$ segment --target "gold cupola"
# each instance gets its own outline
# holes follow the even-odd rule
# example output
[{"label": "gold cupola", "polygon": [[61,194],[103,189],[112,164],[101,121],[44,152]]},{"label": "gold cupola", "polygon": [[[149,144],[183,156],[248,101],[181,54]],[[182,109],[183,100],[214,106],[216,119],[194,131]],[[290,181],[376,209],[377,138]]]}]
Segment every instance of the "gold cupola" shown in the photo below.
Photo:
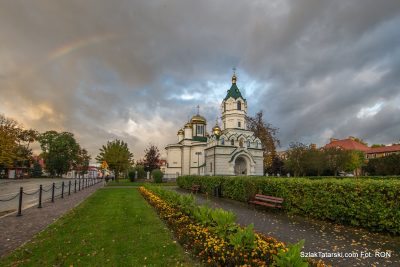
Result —
[{"label": "gold cupola", "polygon": [[182,129],[180,129],[177,134],[178,135],[183,135],[184,134],[184,130]]},{"label": "gold cupola", "polygon": [[184,126],[184,128],[192,128],[192,124],[189,122],[187,122]]},{"label": "gold cupola", "polygon": [[190,122],[193,124],[206,124],[206,119],[202,116],[198,114],[196,115],[195,115],[192,117]]},{"label": "gold cupola", "polygon": [[213,134],[217,136],[220,136],[221,134],[221,130],[217,122],[216,124],[212,129]]}]

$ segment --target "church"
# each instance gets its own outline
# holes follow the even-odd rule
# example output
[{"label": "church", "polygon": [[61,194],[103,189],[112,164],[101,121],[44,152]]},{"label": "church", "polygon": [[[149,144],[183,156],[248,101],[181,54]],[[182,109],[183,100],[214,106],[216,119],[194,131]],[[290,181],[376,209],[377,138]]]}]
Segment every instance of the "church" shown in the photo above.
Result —
[{"label": "church", "polygon": [[207,131],[207,122],[205,118],[198,113],[191,118],[177,133],[178,138],[177,143],[166,145],[167,159],[165,174],[166,177],[176,177],[182,175],[224,175],[228,176],[241,175],[263,175],[263,154],[262,145],[260,139],[254,136],[254,132],[247,130],[246,124],[247,103],[236,84],[237,78],[235,72],[232,77],[232,84],[221,104],[221,119],[223,125],[219,126],[217,121],[210,134]]}]

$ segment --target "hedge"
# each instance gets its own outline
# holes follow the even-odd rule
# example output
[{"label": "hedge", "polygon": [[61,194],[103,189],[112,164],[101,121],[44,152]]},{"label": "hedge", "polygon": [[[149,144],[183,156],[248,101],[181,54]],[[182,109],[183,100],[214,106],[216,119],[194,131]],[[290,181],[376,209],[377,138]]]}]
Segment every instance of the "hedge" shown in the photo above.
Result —
[{"label": "hedge", "polygon": [[283,209],[290,213],[298,214],[355,226],[360,226],[375,231],[385,231],[400,235],[400,180],[394,179],[385,180],[371,179],[355,179],[351,178],[339,179],[315,179],[293,178],[251,177],[198,176],[182,176],[177,179],[177,183],[181,188],[190,189],[193,184],[199,184],[203,193],[213,194],[215,186],[221,185],[223,197],[246,202],[257,193],[285,198]]}]

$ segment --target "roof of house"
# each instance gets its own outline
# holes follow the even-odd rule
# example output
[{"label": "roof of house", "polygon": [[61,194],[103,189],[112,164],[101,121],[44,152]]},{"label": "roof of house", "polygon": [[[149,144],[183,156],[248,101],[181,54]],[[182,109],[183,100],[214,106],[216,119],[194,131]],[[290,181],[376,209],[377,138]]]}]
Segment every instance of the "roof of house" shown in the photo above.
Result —
[{"label": "roof of house", "polygon": [[370,154],[377,153],[394,152],[400,152],[400,144],[396,144],[398,145],[385,146],[381,147],[370,148],[366,153]]},{"label": "roof of house", "polygon": [[330,144],[325,145],[325,148],[339,147],[346,150],[357,150],[366,152],[370,150],[370,149],[368,146],[354,140],[350,138],[346,139],[340,140],[334,140],[329,143]]}]

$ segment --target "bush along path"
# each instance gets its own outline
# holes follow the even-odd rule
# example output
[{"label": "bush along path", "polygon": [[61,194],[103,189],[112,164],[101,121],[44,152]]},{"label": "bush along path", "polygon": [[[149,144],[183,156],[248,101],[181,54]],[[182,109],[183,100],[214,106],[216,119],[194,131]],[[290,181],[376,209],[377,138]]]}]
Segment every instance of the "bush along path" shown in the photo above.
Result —
[{"label": "bush along path", "polygon": [[241,227],[235,223],[235,215],[231,212],[226,211],[222,209],[212,209],[206,206],[196,206],[193,195],[181,195],[175,192],[158,187],[147,186],[139,189],[142,194],[149,203],[155,208],[159,215],[173,231],[178,241],[204,263],[211,266],[296,266],[300,267],[311,266],[317,266],[321,267],[326,266],[322,261],[317,262],[310,259],[300,258],[300,251],[305,241],[302,241],[294,245],[286,246],[272,237],[268,237],[258,233],[255,233],[251,224],[244,228]]},{"label": "bush along path", "polygon": [[202,193],[213,194],[215,186],[222,186],[222,197],[239,201],[246,202],[257,193],[277,197],[284,198],[283,209],[289,213],[302,215],[346,225],[361,227],[378,232],[386,232],[396,235],[400,235],[400,180],[396,179],[379,180],[375,179],[333,179],[329,178],[323,179],[289,178],[245,177],[207,176],[182,176],[177,179],[178,186],[185,189],[190,189],[193,184],[199,185]]},{"label": "bush along path", "polygon": [[[330,264],[334,266],[391,266],[396,267],[400,266],[400,236],[392,236],[388,234],[376,232],[373,233],[365,229],[318,220],[296,215],[290,215],[273,209],[258,207],[230,199],[211,197],[206,194],[195,194],[196,203],[200,204],[207,203],[210,207],[223,209],[234,213],[237,217],[236,222],[242,225],[254,224],[254,229],[259,232],[287,243],[294,243],[305,238],[305,245],[302,251],[305,254],[313,252],[312,257],[321,258],[326,264]],[[191,191],[175,188],[177,193],[188,195]],[[337,253],[339,255],[331,255]]]}]

